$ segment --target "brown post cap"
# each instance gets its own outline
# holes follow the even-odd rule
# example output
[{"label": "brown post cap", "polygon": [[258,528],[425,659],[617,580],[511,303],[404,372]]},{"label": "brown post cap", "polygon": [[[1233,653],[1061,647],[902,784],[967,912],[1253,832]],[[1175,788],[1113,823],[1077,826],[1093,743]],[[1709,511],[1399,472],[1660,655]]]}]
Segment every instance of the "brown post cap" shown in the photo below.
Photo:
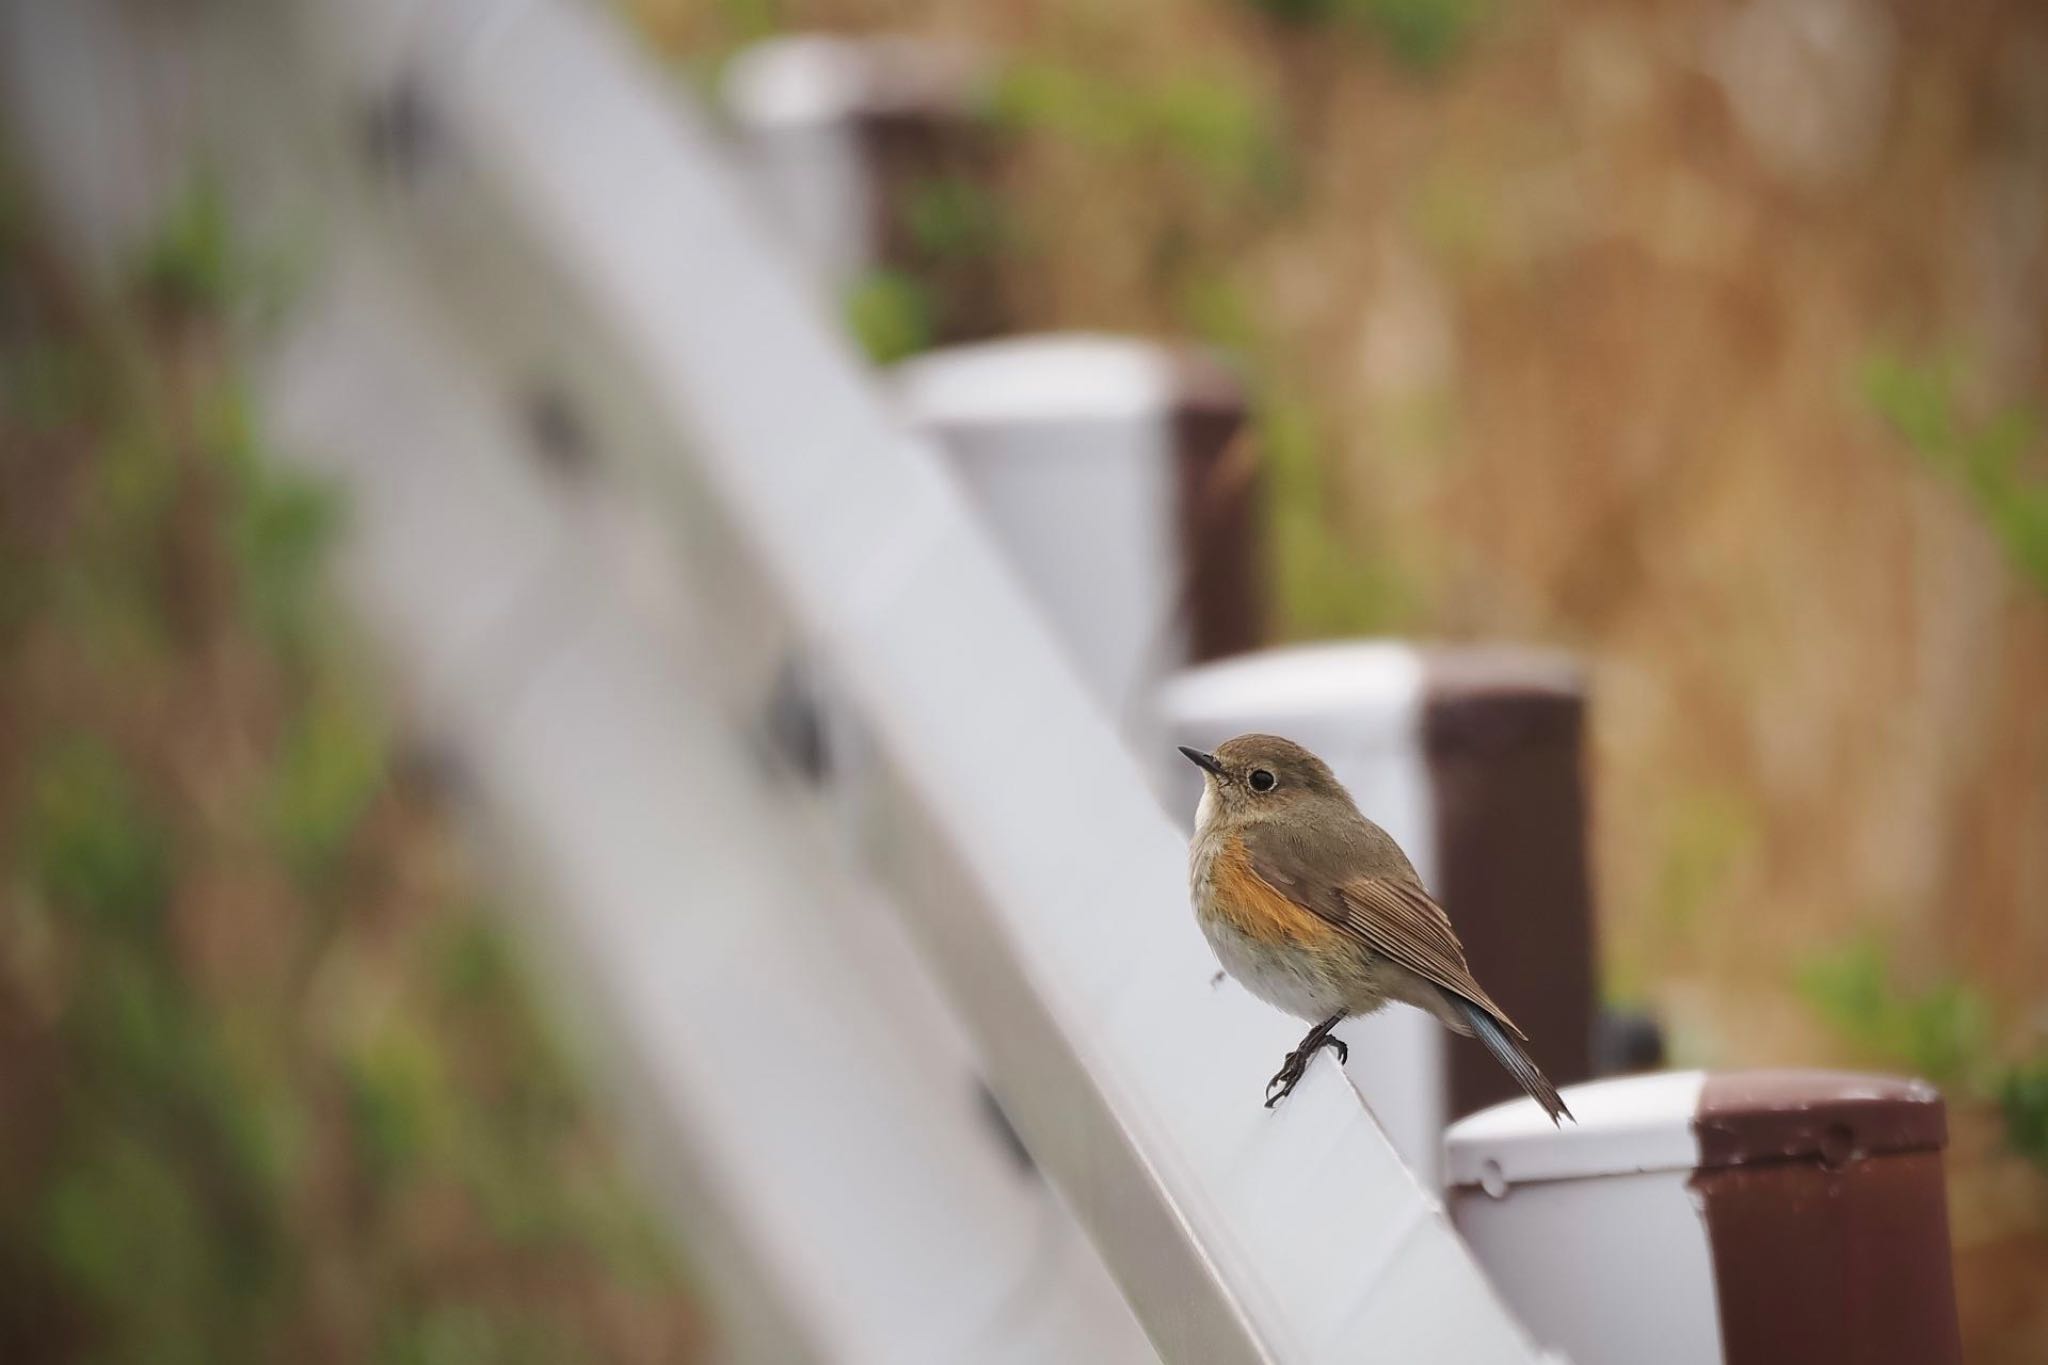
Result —
[{"label": "brown post cap", "polygon": [[1872,1155],[1941,1150],[1947,1141],[1945,1104],[1938,1090],[1921,1080],[1822,1070],[1761,1070],[1712,1075],[1702,1089],[1695,1118],[1702,1169],[1781,1161],[1819,1160],[1834,1167]]}]

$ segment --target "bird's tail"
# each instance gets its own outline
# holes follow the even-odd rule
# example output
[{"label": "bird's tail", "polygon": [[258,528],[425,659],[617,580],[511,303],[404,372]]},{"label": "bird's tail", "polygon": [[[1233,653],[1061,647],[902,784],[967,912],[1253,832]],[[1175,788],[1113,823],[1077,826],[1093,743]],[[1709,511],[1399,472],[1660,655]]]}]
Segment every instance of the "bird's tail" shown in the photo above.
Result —
[{"label": "bird's tail", "polygon": [[1545,1111],[1556,1125],[1562,1117],[1572,1117],[1555,1086],[1550,1082],[1514,1035],[1484,1008],[1446,991],[1456,1010],[1471,1027],[1474,1035],[1521,1086]]}]

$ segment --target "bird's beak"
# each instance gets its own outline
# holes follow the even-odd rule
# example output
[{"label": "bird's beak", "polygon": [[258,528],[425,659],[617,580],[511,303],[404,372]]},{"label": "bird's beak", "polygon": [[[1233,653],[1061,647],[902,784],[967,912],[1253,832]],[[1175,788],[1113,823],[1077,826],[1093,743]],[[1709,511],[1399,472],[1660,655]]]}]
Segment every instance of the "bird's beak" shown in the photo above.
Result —
[{"label": "bird's beak", "polygon": [[1186,746],[1178,746],[1181,753],[1192,762],[1209,773],[1219,777],[1223,776],[1223,769],[1218,759],[1212,754]]}]

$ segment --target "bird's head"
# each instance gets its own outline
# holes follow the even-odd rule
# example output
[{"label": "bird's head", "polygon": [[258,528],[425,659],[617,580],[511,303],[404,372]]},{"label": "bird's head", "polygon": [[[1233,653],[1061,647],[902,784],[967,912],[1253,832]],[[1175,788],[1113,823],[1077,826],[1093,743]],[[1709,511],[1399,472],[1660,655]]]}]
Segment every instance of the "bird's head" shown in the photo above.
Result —
[{"label": "bird's head", "polygon": [[1197,819],[1198,828],[1219,817],[1240,824],[1287,817],[1333,799],[1349,804],[1350,798],[1327,764],[1303,746],[1282,737],[1265,734],[1245,734],[1226,741],[1210,753],[1181,745],[1180,752],[1204,771],[1205,789]]}]

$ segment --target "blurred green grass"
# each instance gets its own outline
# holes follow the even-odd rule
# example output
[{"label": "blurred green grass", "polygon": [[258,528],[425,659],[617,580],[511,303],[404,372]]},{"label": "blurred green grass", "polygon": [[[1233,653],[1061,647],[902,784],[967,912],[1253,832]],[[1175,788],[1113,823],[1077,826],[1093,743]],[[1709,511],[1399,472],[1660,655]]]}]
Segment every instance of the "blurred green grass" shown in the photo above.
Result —
[{"label": "blurred green grass", "polygon": [[2008,1147],[2048,1171],[2048,1049],[2027,1054],[2003,1041],[1993,1004],[1980,989],[1950,973],[1914,981],[1903,968],[1892,943],[1872,931],[1834,949],[1812,956],[1797,973],[1799,996],[1868,1063],[1906,1071],[1939,1085],[1952,1103],[1985,1102],[1995,1106],[2003,1121]]},{"label": "blurred green grass", "polygon": [[1432,74],[1451,64],[1494,8],[1489,0],[1240,0],[1245,6],[1285,22],[1307,27],[1355,29],[1373,36],[1399,65],[1415,73]]},{"label": "blurred green grass", "polygon": [[844,303],[846,326],[868,359],[879,365],[890,365],[931,347],[935,340],[934,309],[928,285],[907,272],[879,268],[866,273],[851,285]]},{"label": "blurred green grass", "polygon": [[223,333],[243,271],[218,201],[202,186],[178,204],[116,298],[98,299],[64,273],[9,189],[0,263],[0,567],[0,850],[0,1048],[0,1360],[112,1362],[691,1360],[703,1332],[682,1274],[529,993],[514,951],[479,898],[430,800],[391,761],[391,731],[320,588],[322,563],[346,510],[329,491],[288,472],[259,448]]},{"label": "blurred green grass", "polygon": [[1062,140],[1101,154],[1135,161],[1161,158],[1198,181],[1228,194],[1276,195],[1289,185],[1292,171],[1289,145],[1275,107],[1231,70],[1189,71],[1142,83],[1113,79],[1082,67],[1041,59],[1017,59],[1004,65],[988,110],[997,125],[1015,134],[1033,134]]},{"label": "blurred green grass", "polygon": [[2039,415],[2027,406],[2014,406],[1980,417],[1968,411],[1964,367],[1954,359],[1914,360],[1890,351],[1873,355],[1863,366],[1862,389],[1867,403],[1923,465],[1958,488],[2018,570],[2048,591],[2048,434]]}]

